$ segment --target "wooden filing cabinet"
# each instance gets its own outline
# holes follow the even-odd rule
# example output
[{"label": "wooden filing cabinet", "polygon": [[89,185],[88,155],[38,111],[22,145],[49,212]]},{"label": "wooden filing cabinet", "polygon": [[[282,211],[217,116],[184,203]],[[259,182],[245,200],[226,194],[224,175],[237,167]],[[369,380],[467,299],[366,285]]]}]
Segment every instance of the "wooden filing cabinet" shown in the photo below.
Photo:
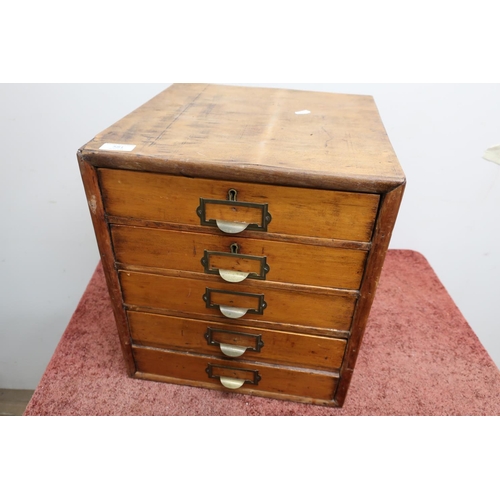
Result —
[{"label": "wooden filing cabinet", "polygon": [[271,89],[195,84],[174,85],[103,132],[78,151],[78,159],[129,375],[139,378],[330,406],[343,406],[404,189],[405,178],[371,97]]}]

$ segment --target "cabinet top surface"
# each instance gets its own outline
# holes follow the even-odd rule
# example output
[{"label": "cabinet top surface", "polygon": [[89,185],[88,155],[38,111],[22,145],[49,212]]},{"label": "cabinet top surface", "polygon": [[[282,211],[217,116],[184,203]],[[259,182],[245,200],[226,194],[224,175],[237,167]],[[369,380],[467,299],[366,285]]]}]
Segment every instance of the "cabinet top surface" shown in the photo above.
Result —
[{"label": "cabinet top surface", "polygon": [[[154,171],[182,175],[203,175],[204,172],[213,177],[236,176],[242,180],[324,187],[384,191],[404,183],[404,175],[387,135],[372,97],[364,96],[205,84],[174,84],[145,104],[99,134],[81,149],[80,155],[92,163],[112,167]],[[111,144],[110,148],[130,146],[124,150],[101,149],[104,144]]]}]

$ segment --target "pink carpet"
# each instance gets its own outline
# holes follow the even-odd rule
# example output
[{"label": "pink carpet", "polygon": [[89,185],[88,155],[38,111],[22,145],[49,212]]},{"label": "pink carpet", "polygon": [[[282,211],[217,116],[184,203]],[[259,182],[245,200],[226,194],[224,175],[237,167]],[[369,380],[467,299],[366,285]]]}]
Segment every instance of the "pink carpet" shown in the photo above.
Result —
[{"label": "pink carpet", "polygon": [[97,268],[25,412],[26,416],[43,415],[292,415],[327,416],[382,415],[500,415],[500,373],[423,256],[415,252],[394,250],[388,254],[356,368],[344,407],[339,409],[316,406],[132,379],[127,377],[101,266]]}]

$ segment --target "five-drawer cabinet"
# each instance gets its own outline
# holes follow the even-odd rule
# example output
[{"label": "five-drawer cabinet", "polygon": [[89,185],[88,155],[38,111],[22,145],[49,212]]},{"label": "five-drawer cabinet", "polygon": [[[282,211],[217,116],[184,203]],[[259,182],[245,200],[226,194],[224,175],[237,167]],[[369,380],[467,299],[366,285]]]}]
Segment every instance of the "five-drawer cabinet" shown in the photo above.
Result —
[{"label": "five-drawer cabinet", "polygon": [[186,84],[174,85],[90,141],[77,154],[124,355],[130,376],[152,380],[337,407],[344,403],[405,185],[403,174],[371,97],[216,85]]}]

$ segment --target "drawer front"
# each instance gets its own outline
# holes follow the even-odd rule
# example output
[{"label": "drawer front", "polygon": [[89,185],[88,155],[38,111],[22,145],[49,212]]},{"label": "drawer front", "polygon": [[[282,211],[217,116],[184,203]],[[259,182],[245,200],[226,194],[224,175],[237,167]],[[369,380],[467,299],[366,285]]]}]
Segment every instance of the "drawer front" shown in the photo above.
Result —
[{"label": "drawer front", "polygon": [[[127,226],[112,226],[112,237],[117,261],[122,264],[220,275],[222,279],[264,279],[270,281],[336,288],[359,289],[364,268],[367,251],[335,248],[242,238],[183,232]],[[235,251],[235,245],[238,253],[230,253]]]},{"label": "drawer front", "polygon": [[[108,169],[99,169],[100,181],[106,211],[108,215],[154,221],[189,225],[199,227],[209,224],[216,225],[215,220],[226,223],[249,223],[247,231],[252,229],[277,234],[367,242],[371,239],[379,202],[379,195],[340,192],[302,188],[297,188],[188,178],[158,174]],[[229,198],[238,200],[231,204]]]},{"label": "drawer front", "polygon": [[132,340],[136,344],[180,350],[201,354],[246,360],[277,363],[323,370],[340,370],[347,342],[342,339],[297,334],[286,332],[243,327],[224,324],[129,311],[128,316]]},{"label": "drawer front", "polygon": [[[163,276],[122,270],[119,274],[125,303],[132,306],[156,308],[174,312],[178,311],[190,314],[202,314],[221,318],[242,319],[246,321],[298,325],[347,331],[350,327],[357,296],[347,293],[322,293],[318,288],[308,291],[279,289],[264,287],[264,283],[258,282],[256,286],[250,282],[236,286],[232,284],[221,284],[209,281]],[[240,316],[237,311],[247,311]]]},{"label": "drawer front", "polygon": [[134,347],[133,351],[138,372],[176,379],[180,381],[196,383],[203,383],[205,387],[224,388],[221,378],[226,378],[225,382],[230,386],[232,381],[235,392],[257,391],[267,393],[283,394],[328,401],[333,399],[339,378],[332,374],[322,373],[311,373],[301,370],[296,370],[260,364],[256,365],[244,363],[238,361],[222,360],[206,357],[180,354],[162,350]]}]

